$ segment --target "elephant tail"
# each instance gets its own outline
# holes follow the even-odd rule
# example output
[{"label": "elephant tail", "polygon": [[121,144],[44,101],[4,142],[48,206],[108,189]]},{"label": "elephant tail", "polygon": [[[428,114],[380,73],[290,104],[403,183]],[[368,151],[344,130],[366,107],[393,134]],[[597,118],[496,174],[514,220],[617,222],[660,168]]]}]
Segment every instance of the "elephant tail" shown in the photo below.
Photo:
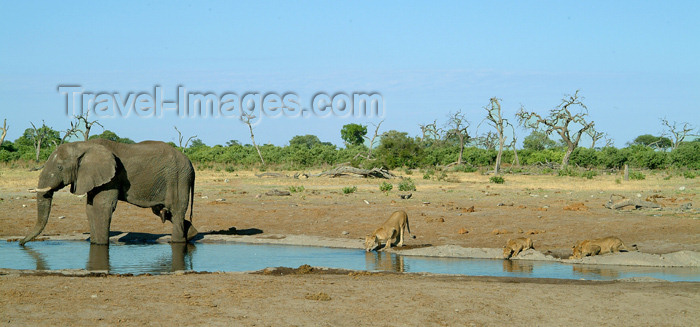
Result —
[{"label": "elephant tail", "polygon": [[190,221],[192,224],[193,220],[193,214],[194,196],[194,184],[195,180],[193,175],[192,180],[192,181],[190,189]]}]

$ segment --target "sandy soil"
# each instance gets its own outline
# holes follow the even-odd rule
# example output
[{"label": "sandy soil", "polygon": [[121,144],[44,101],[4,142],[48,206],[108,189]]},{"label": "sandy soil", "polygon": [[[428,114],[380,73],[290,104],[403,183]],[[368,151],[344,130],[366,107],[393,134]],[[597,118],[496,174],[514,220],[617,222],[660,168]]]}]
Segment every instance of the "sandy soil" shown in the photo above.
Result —
[{"label": "sandy soil", "polygon": [[[141,325],[151,323],[266,325],[461,325],[477,324],[602,325],[698,325],[700,292],[697,283],[616,282],[612,283],[381,274],[350,276],[346,274],[326,275],[311,274],[274,276],[242,274],[199,274],[127,277],[95,277],[21,276],[12,274],[0,276],[0,322],[12,325],[29,325],[48,322],[59,325],[113,324]],[[454,246],[473,248],[501,248],[510,237],[531,236],[538,251],[558,258],[570,256],[570,247],[578,240],[614,235],[646,254],[667,254],[679,251],[700,251],[700,214],[696,208],[681,210],[685,203],[697,204],[700,180],[674,177],[669,180],[647,172],[647,180],[615,183],[616,175],[597,176],[593,180],[551,176],[505,176],[505,185],[488,184],[488,175],[451,173],[447,181],[423,180],[417,171],[411,175],[417,186],[410,200],[398,199],[397,180],[388,195],[378,191],[381,181],[350,178],[327,179],[257,178],[250,172],[198,172],[194,224],[199,231],[212,237],[224,234],[241,234],[260,239],[305,237],[357,244],[395,210],[406,209],[415,238],[405,242],[413,247]],[[16,238],[26,233],[35,223],[36,209],[34,196],[25,190],[35,187],[38,173],[3,169],[0,173],[0,238]],[[42,235],[70,235],[88,232],[83,199],[64,191],[56,193],[50,220]],[[156,238],[170,233],[170,223],[163,224],[150,211],[119,202],[111,230]],[[655,201],[663,205],[661,210],[610,210],[602,207],[612,193]],[[265,196],[264,192],[274,189],[287,190],[289,186],[304,186],[305,190],[288,196]],[[357,193],[345,195],[341,191],[344,186],[357,186]]]}]

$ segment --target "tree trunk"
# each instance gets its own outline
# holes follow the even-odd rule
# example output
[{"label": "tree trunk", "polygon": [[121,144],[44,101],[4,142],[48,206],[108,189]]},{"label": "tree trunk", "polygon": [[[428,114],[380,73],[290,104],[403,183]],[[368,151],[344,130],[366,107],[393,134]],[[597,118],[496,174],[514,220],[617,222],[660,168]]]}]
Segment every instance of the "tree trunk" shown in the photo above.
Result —
[{"label": "tree trunk", "polygon": [[248,124],[251,135],[251,140],[253,145],[257,151],[258,154],[260,158],[261,162],[264,167],[265,163],[260,150],[254,139],[254,135],[253,131],[252,126],[249,122]]},{"label": "tree trunk", "polygon": [[38,139],[38,140],[35,147],[35,161],[38,162],[39,162],[40,153],[42,140],[40,139]]},{"label": "tree trunk", "polygon": [[562,165],[561,169],[563,169],[567,168],[570,157],[575,147],[571,145],[569,145],[565,154],[562,161]]},{"label": "tree trunk", "polygon": [[457,164],[460,165],[462,164],[463,155],[464,145],[463,139],[464,138],[460,137],[460,150]]},{"label": "tree trunk", "polygon": [[494,172],[495,175],[498,175],[500,172],[501,163],[502,155],[504,144],[504,138],[502,134],[500,134],[499,137],[499,148],[497,156],[496,161]]},{"label": "tree trunk", "polygon": [[625,164],[624,167],[624,174],[623,179],[626,181],[630,180],[629,179],[629,169],[628,164]]},{"label": "tree trunk", "polygon": [[513,148],[514,154],[514,165],[519,167],[520,165],[519,158],[517,153],[517,149],[515,147]]},{"label": "tree trunk", "polygon": [[3,124],[2,131],[2,135],[0,137],[0,147],[4,141],[5,138],[7,133],[6,119],[5,119]]}]

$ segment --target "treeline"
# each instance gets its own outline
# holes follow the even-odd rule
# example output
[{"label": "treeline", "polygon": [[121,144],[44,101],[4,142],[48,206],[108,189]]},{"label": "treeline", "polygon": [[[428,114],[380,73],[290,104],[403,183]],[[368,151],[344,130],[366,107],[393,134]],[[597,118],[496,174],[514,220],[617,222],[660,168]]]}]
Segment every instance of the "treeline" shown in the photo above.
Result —
[{"label": "treeline", "polygon": [[[382,167],[390,169],[403,168],[431,168],[450,165],[458,161],[460,150],[459,141],[450,138],[439,140],[423,137],[410,137],[407,133],[392,130],[379,135],[372,150],[365,144],[358,141],[354,145],[347,142],[344,147],[321,141],[315,135],[303,135],[292,138],[287,146],[261,145],[260,150],[267,166],[282,170],[291,170],[336,165],[346,163],[365,168]],[[576,148],[571,155],[569,165],[587,168],[609,169],[622,167],[626,164],[636,168],[651,169],[679,168],[700,169],[700,140],[680,143],[677,148],[670,150],[646,144],[639,139],[625,147]],[[183,151],[201,170],[217,165],[232,169],[262,167],[258,153],[252,145],[231,141],[224,145],[209,146],[195,138]],[[558,167],[566,151],[566,146],[551,140],[541,133],[534,132],[524,139],[523,149],[508,148],[502,155],[503,166],[515,166],[516,153],[520,165]],[[466,170],[494,166],[498,152],[494,146],[485,145],[473,138],[463,149],[461,169]],[[36,157],[36,145],[29,130],[14,142],[5,141],[0,148],[0,161],[5,163],[17,161],[34,161]],[[61,142],[61,132],[50,130],[39,152],[39,161],[44,161]],[[102,138],[124,143],[134,143],[130,139],[120,137],[111,131],[107,130],[102,133],[88,138]],[[175,143],[169,142],[173,147],[179,147]]]}]

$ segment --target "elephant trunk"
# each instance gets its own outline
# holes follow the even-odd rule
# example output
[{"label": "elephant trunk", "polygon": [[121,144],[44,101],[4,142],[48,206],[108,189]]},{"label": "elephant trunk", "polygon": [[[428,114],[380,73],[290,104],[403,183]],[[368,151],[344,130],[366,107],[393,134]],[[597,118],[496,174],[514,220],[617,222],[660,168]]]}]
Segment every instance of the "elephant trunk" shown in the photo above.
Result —
[{"label": "elephant trunk", "polygon": [[46,225],[48,221],[49,214],[50,214],[53,195],[53,191],[50,191],[42,193],[37,193],[37,220],[36,224],[31,232],[23,239],[18,244],[23,245],[27,242],[33,239],[42,232]]}]

